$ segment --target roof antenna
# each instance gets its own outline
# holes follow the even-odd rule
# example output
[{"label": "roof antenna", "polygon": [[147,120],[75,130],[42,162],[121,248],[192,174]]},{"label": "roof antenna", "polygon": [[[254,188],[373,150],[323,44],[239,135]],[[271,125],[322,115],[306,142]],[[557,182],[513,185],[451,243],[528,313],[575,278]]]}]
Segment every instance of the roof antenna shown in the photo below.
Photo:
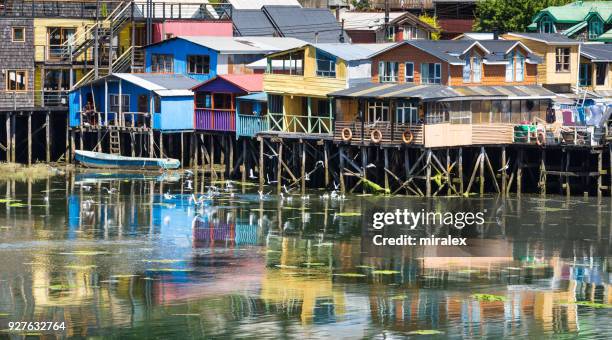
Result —
[{"label": "roof antenna", "polygon": [[317,32],[319,31],[315,32],[315,43],[318,43],[319,32]]},{"label": "roof antenna", "polygon": [[345,41],[344,33],[345,19],[342,19],[341,25],[341,29],[340,33],[339,40],[340,43],[344,43]]}]

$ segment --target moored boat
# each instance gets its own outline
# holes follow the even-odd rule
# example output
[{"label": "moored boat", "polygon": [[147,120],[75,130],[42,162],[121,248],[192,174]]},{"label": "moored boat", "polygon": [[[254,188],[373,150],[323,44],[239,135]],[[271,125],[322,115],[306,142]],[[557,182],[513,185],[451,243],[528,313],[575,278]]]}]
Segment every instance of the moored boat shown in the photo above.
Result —
[{"label": "moored boat", "polygon": [[169,158],[158,158],[132,157],[89,151],[77,150],[75,153],[75,159],[82,165],[86,167],[97,168],[139,169],[148,169],[152,170],[163,169],[176,169],[180,167],[180,160]]}]

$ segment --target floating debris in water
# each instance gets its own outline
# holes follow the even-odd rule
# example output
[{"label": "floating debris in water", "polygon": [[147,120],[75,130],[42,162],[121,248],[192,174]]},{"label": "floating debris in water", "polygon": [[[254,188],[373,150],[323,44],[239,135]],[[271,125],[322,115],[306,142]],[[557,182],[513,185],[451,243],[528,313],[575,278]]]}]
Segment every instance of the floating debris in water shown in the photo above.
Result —
[{"label": "floating debris in water", "polygon": [[142,260],[142,262],[149,263],[175,263],[184,262],[187,260],[177,259],[151,259],[147,260]]},{"label": "floating debris in water", "polygon": [[401,271],[391,270],[373,270],[372,272],[373,274],[388,275],[399,274],[400,272]]},{"label": "floating debris in water", "polygon": [[366,275],[365,274],[357,273],[335,273],[332,275],[336,276],[345,277],[366,277]]},{"label": "floating debris in water", "polygon": [[103,251],[74,251],[72,252],[63,252],[58,254],[63,255],[68,255],[85,256],[106,255],[110,253]]},{"label": "floating debris in water", "polygon": [[185,268],[186,269],[180,268],[151,268],[146,270],[149,270],[147,271],[162,272],[189,272],[193,271],[193,269]]},{"label": "floating debris in water", "polygon": [[406,334],[415,335],[435,335],[444,334],[444,332],[436,330],[431,330],[417,330],[409,332]]},{"label": "floating debris in water", "polygon": [[405,295],[399,295],[391,297],[391,300],[403,300],[407,298],[407,296]]},{"label": "floating debris in water", "polygon": [[588,301],[578,301],[574,302],[566,302],[561,304],[566,305],[574,304],[574,305],[590,307],[597,309],[607,309],[612,308],[612,304],[608,304],[592,302]]},{"label": "floating debris in water", "polygon": [[110,279],[112,280],[101,280],[100,283],[111,283],[109,284],[119,283],[119,281],[118,280],[114,280]]},{"label": "floating debris in water", "polygon": [[470,297],[482,302],[502,302],[506,301],[506,297],[505,296],[489,294],[471,294]]},{"label": "floating debris in water", "polygon": [[202,315],[195,313],[177,313],[175,314],[170,314],[173,316],[196,316],[198,317]]},{"label": "floating debris in water", "polygon": [[66,267],[64,268],[79,270],[90,269],[98,267],[95,265],[68,265],[63,267]]},{"label": "floating debris in water", "polygon": [[[70,285],[59,284],[56,284],[47,286],[45,287],[49,289],[49,290],[58,291],[64,290],[68,290],[76,288],[78,286]],[[44,286],[42,287],[37,287],[40,288],[44,288]]]},{"label": "floating debris in water", "polygon": [[296,269],[299,267],[290,265],[286,265],[278,264],[280,265],[275,265],[275,267],[285,269]]},{"label": "floating debris in water", "polygon": [[134,274],[115,274],[117,275],[112,275],[109,277],[114,278],[126,278],[137,277],[140,275]]},{"label": "floating debris in water", "polygon": [[353,217],[362,216],[362,213],[358,212],[340,212],[335,214],[336,216],[345,217]]},{"label": "floating debris in water", "polygon": [[328,264],[324,263],[310,262],[305,262],[307,263],[303,263],[303,265],[308,266],[325,266]]}]

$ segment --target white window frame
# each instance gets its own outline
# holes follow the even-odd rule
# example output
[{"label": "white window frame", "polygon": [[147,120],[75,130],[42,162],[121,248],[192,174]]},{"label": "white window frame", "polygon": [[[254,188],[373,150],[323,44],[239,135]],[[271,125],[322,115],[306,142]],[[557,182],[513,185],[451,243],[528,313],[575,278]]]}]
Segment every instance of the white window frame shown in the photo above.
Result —
[{"label": "white window frame", "polygon": [[[406,62],[404,66],[405,66],[405,82],[408,83],[414,83],[414,63],[412,62]],[[412,71],[410,75],[408,73],[408,65],[412,65],[411,66]]]},{"label": "white window frame", "polygon": [[[119,111],[120,110],[113,111],[112,108],[115,107],[119,108],[119,94],[115,93],[109,93],[109,112],[117,113],[118,115]],[[122,109],[121,113],[129,112],[130,102],[130,95],[128,94],[122,94],[122,103],[121,101]],[[127,110],[125,110],[125,109],[127,105]]]},{"label": "white window frame", "polygon": [[397,103],[395,115],[396,123],[410,126],[418,124],[418,106],[412,102],[406,101],[401,101]]},{"label": "white window frame", "polygon": [[[421,63],[421,84],[441,84],[441,63]],[[430,65],[434,65],[433,67],[434,73],[432,78],[429,71],[429,70]],[[425,68],[426,67],[427,67],[427,71],[426,73],[424,72]],[[423,76],[427,73],[427,77]]]},{"label": "white window frame", "polygon": [[[368,102],[368,109],[367,114],[366,121],[371,123],[378,122],[384,122],[389,121],[389,105],[383,101],[375,101],[373,102]],[[385,115],[387,119],[385,121]]]},{"label": "white window frame", "polygon": [[524,81],[525,77],[525,60],[524,56],[520,53],[516,53],[515,58],[515,81],[520,82]]},{"label": "white window frame", "polygon": [[[390,83],[388,82],[394,83],[398,82],[399,78],[399,63],[394,61],[379,61],[379,82],[382,83]],[[389,67],[390,75],[387,75],[387,64]]]},{"label": "white window frame", "polygon": [[508,82],[513,82],[515,78],[514,71],[514,62],[515,64],[514,56],[514,52],[510,52],[508,56],[508,63],[506,64],[505,81]]},{"label": "white window frame", "polygon": [[417,27],[413,26],[404,26],[403,29],[403,40],[414,40],[418,39],[418,32]]}]

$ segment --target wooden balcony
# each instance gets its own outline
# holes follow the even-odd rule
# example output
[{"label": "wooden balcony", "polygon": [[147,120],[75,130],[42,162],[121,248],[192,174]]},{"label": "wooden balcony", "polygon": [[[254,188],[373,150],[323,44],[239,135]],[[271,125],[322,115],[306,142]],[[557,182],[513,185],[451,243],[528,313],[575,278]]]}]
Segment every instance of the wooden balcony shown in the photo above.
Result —
[{"label": "wooden balcony", "polygon": [[236,117],[236,137],[244,136],[249,137],[255,137],[257,133],[268,130],[269,129],[268,120],[266,116],[246,115],[238,114]]},{"label": "wooden balcony", "polygon": [[225,132],[236,132],[235,110],[227,109],[217,109],[195,108],[195,126],[196,130],[218,131]]},{"label": "wooden balcony", "polygon": [[[413,139],[410,145],[424,145],[424,129],[422,124],[415,125],[399,124],[392,125],[390,122],[379,122],[375,124],[369,123],[364,123],[352,121],[335,121],[334,140],[338,142],[344,142],[356,145],[369,145],[373,144],[390,145],[401,145],[406,144],[403,139],[404,132],[408,130],[412,133]],[[376,143],[370,138],[373,130],[378,130],[382,133],[382,138],[380,142]],[[352,133],[352,138],[348,141],[342,141],[342,131],[346,128],[350,129]]]},{"label": "wooden balcony", "polygon": [[79,127],[84,130],[116,129],[121,130],[144,131],[151,128],[151,115],[146,112],[123,112],[119,113],[113,112],[87,112],[79,111],[80,123]]},{"label": "wooden balcony", "polygon": [[326,134],[330,135],[333,134],[332,127],[333,129],[333,118],[328,116],[306,116],[275,113],[267,113],[269,131],[275,131],[296,133],[317,134]]}]

